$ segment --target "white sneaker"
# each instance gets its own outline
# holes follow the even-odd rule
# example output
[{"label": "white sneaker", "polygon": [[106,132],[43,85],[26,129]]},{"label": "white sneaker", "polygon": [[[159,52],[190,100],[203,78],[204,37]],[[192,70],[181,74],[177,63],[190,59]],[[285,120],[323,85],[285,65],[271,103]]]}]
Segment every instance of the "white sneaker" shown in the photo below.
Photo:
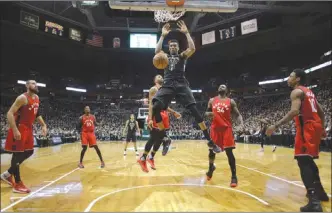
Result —
[{"label": "white sneaker", "polygon": [[277,147],[275,146],[273,146],[273,148],[272,152],[275,152]]}]

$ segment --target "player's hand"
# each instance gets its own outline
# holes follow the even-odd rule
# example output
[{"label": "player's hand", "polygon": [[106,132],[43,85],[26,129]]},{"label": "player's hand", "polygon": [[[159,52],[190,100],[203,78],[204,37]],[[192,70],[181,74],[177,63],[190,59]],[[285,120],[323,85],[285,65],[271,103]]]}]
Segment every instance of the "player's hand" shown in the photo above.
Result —
[{"label": "player's hand", "polygon": [[176,119],[179,119],[183,116],[179,113],[177,112],[174,112],[174,117],[175,115]]},{"label": "player's hand", "polygon": [[266,135],[269,136],[273,135],[272,134],[276,129],[275,125],[272,125],[268,127],[266,131]]},{"label": "player's hand", "polygon": [[14,129],[16,130],[13,130],[14,138],[16,140],[21,140],[21,134],[18,129]]},{"label": "player's hand", "polygon": [[163,26],[162,31],[162,36],[164,36],[164,37],[168,35],[171,30],[170,28],[170,24],[168,23],[167,23]]},{"label": "player's hand", "polygon": [[42,135],[46,137],[47,135],[47,128],[48,127],[44,126],[42,128]]},{"label": "player's hand", "polygon": [[150,119],[148,123],[148,127],[151,131],[153,128],[153,121],[151,120]]},{"label": "player's hand", "polygon": [[188,33],[188,29],[184,21],[183,20],[179,20],[181,21],[177,22],[177,24],[179,28],[178,30],[183,33],[185,34]]}]

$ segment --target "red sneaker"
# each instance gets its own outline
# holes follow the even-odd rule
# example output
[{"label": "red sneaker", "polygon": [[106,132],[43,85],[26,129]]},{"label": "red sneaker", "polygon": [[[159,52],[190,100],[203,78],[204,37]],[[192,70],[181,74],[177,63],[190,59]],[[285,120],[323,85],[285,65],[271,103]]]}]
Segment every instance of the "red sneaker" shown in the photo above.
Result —
[{"label": "red sneaker", "polygon": [[148,173],[149,171],[147,167],[146,160],[144,161],[140,159],[139,159],[136,161],[140,164],[142,171]]},{"label": "red sneaker", "polygon": [[79,168],[83,169],[84,167],[85,166],[81,163],[79,163],[78,166]]},{"label": "red sneaker", "polygon": [[0,175],[2,181],[6,182],[7,184],[13,187],[14,187],[15,183],[13,179],[13,176],[11,175],[7,177],[6,176],[4,173]]},{"label": "red sneaker", "polygon": [[13,192],[18,193],[26,194],[31,192],[31,190],[24,185],[22,181],[20,182],[15,184],[13,190]]},{"label": "red sneaker", "polygon": [[152,159],[148,158],[147,161],[150,165],[151,169],[156,170],[155,164],[154,163],[154,159]]},{"label": "red sneaker", "polygon": [[238,181],[236,176],[231,178],[231,182],[230,186],[232,187],[236,187],[238,185]]}]

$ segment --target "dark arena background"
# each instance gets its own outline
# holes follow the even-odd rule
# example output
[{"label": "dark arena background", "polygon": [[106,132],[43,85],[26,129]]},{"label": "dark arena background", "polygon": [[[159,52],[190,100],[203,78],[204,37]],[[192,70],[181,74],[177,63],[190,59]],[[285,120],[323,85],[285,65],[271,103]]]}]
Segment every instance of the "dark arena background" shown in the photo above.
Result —
[{"label": "dark arena background", "polygon": [[[1,212],[94,212],[146,212],[150,211],[171,212],[239,212],[298,212],[305,204],[321,206],[323,212],[331,212],[331,93],[332,89],[331,52],[331,2],[292,1],[208,1],[186,0],[183,6],[167,6],[167,2],[177,4],[182,1],[153,0],[149,1],[106,1],[20,1],[0,3],[1,23],[1,180]],[[210,181],[206,173],[211,170],[211,155],[204,134],[188,109],[180,104],[181,100],[172,100],[169,106],[182,116],[179,120],[170,114],[170,129],[166,132],[172,143],[168,146],[162,144],[154,157],[155,170],[147,163],[148,172],[144,172],[138,162],[145,152],[144,148],[150,136],[146,118],[149,112],[149,90],[154,84],[153,79],[157,74],[164,75],[163,70],[156,69],[152,63],[157,43],[161,36],[163,25],[155,14],[154,10],[167,11],[171,16],[177,11],[187,10],[178,20],[183,20],[194,42],[196,52],[188,59],[185,69],[185,75],[196,101],[199,113],[203,115],[207,110],[209,100],[218,94],[218,85],[227,84],[229,97],[235,101],[243,118],[244,128],[233,122],[233,136],[237,146],[233,151],[235,158],[237,186],[232,188],[229,183],[234,176],[230,171],[231,159],[228,152],[217,153],[214,164],[216,168]],[[319,172],[320,180],[329,201],[319,198],[321,205],[303,181],[310,176],[302,171],[294,158],[295,126],[293,120],[281,126],[268,138],[265,134],[266,127],[275,124],[291,110],[290,94],[292,90],[287,84],[288,76],[297,68],[303,69],[306,77],[305,86],[312,90],[324,113],[326,135],[322,137],[319,146],[319,159],[315,160]],[[13,163],[19,154],[10,152],[6,147],[8,140],[10,108],[18,96],[27,91],[28,80],[36,80],[39,91],[38,95],[40,102],[38,112],[47,125],[47,134],[43,135],[42,126],[37,122],[32,126],[34,151],[29,159]],[[82,163],[79,158],[83,152],[81,129],[77,127],[87,105],[98,122],[94,131],[98,147],[87,149]],[[186,36],[177,29],[176,20],[172,20],[169,33],[162,44],[163,52],[168,52],[168,40],[178,39],[180,52],[189,48]],[[132,113],[138,123],[136,150],[133,142],[126,145],[126,123]],[[204,116],[204,120],[210,133],[211,118]],[[18,112],[23,117],[27,106],[22,105]],[[99,163],[98,149],[102,155],[104,166]],[[321,192],[315,185],[315,196]],[[7,181],[13,177],[11,186]]]}]

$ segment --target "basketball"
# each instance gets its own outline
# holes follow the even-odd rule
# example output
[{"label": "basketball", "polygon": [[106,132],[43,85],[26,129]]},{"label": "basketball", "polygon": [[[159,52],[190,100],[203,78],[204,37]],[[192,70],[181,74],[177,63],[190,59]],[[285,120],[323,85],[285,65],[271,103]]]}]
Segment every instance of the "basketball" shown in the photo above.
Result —
[{"label": "basketball", "polygon": [[153,59],[153,63],[156,68],[159,69],[165,69],[168,65],[168,58],[166,54],[164,53],[159,53],[155,55]]}]

